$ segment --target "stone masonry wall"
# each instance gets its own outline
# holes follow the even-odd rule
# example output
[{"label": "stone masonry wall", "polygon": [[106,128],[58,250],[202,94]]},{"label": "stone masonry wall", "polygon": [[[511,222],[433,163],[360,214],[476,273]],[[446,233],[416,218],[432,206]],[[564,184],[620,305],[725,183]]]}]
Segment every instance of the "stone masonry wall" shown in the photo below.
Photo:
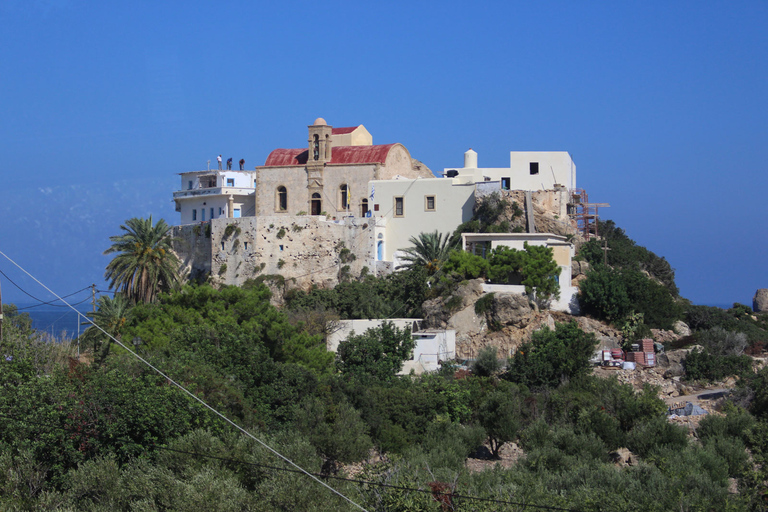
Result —
[{"label": "stone masonry wall", "polygon": [[[185,264],[187,273],[192,276],[210,275],[210,280],[215,284],[241,285],[247,280],[261,275],[280,274],[285,278],[289,288],[331,287],[338,283],[340,276],[346,273],[353,276],[358,276],[366,265],[373,272],[373,226],[369,219],[348,217],[338,221],[331,221],[319,216],[280,216],[215,219],[197,229],[193,226],[174,227],[174,235],[179,239],[173,246]],[[210,224],[210,239],[205,235]]]}]

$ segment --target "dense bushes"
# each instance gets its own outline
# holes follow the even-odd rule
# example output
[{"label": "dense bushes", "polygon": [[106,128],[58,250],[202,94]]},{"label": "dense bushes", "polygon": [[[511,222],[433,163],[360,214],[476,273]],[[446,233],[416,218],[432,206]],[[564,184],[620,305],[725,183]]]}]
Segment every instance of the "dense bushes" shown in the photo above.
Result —
[{"label": "dense bushes", "polygon": [[701,350],[695,349],[689,353],[683,363],[684,365],[686,378],[690,380],[703,380],[712,381],[721,380],[728,376],[741,374],[751,369],[752,365],[752,358],[745,355],[740,356],[732,354],[728,355],[713,354],[707,350]]},{"label": "dense bushes", "polygon": [[682,316],[682,309],[668,290],[662,285],[650,279],[637,270],[629,269],[614,269],[597,264],[587,275],[587,279],[580,284],[579,302],[583,312],[598,318],[613,322],[626,318],[632,313],[642,313],[644,321],[648,326],[654,328],[671,329],[673,323]]},{"label": "dense bushes", "polygon": [[505,376],[508,380],[531,387],[555,387],[562,382],[585,374],[590,367],[589,362],[597,342],[593,333],[584,333],[574,322],[557,324],[554,331],[546,327],[532,335],[530,342],[523,344],[509,361],[508,369]]},{"label": "dense bushes", "polygon": [[[688,441],[686,433],[664,421],[665,406],[651,386],[637,393],[629,385],[588,375],[586,362],[596,341],[572,323],[540,331],[509,362],[509,372],[499,375],[493,350],[485,351],[473,376],[447,369],[435,375],[395,376],[411,337],[390,327],[350,338],[339,371],[317,359],[313,339],[268,305],[268,295],[260,288],[253,292],[188,290],[161,299],[156,308],[140,308],[129,328],[147,335],[147,342],[139,345],[143,356],[228,416],[313,473],[333,473],[342,461],[360,461],[373,446],[388,455],[380,464],[366,467],[360,479],[427,490],[431,484],[450,490],[459,481],[461,495],[572,509],[599,510],[738,509],[762,484],[765,475],[744,464],[746,446],[761,469],[768,444],[768,430],[760,418],[768,414],[768,370],[744,379],[751,412],[702,421],[702,447]],[[46,345],[12,328],[4,330],[3,349],[10,358],[0,362],[0,509],[142,510],[344,510],[347,504],[303,475],[277,469],[283,464],[251,439],[231,432],[227,425],[121,351],[110,353],[101,368],[67,362],[67,347]],[[399,488],[328,481],[369,510],[427,510],[440,508],[431,495]],[[525,456],[510,468],[474,473],[467,470],[464,459],[486,440],[493,455],[502,455],[502,442],[515,441],[525,449]],[[636,466],[620,469],[611,464],[610,451],[627,446],[642,458]],[[503,503],[455,498],[454,510],[505,510]],[[739,477],[742,487],[738,496],[729,496],[727,476]]]},{"label": "dense bushes", "polygon": [[[644,271],[663,284],[673,297],[678,296],[678,290],[674,280],[675,276],[674,271],[664,257],[658,256],[644,247],[638,245],[626,235],[623,229],[617,227],[612,220],[598,221],[598,231],[600,235],[607,243],[609,249],[608,254],[608,263],[611,267],[632,270]],[[580,250],[579,257],[585,259],[590,265],[595,266],[603,264],[604,258],[603,240],[594,239],[583,245]]]}]

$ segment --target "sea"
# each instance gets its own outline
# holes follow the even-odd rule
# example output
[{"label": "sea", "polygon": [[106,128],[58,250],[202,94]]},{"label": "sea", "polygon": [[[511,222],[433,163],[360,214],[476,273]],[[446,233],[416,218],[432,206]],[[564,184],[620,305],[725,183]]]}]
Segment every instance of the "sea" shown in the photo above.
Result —
[{"label": "sea", "polygon": [[[88,321],[67,306],[61,307],[50,305],[43,305],[35,307],[37,303],[29,303],[19,302],[15,305],[19,308],[19,313],[27,313],[32,321],[32,327],[36,330],[44,332],[59,340],[75,338],[84,331],[88,327],[80,324]],[[90,303],[85,303],[74,307],[82,315],[93,310]]]}]

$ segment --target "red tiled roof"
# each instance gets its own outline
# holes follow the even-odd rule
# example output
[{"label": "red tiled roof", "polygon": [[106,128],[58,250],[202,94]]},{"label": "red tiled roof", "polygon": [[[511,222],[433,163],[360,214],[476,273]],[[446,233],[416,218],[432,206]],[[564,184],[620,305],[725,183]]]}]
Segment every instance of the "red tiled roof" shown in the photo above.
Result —
[{"label": "red tiled roof", "polygon": [[[376,163],[385,163],[388,153],[395,144],[388,144],[386,145],[356,146],[341,146],[332,148],[332,156],[330,164],[353,164]],[[306,165],[308,157],[308,149],[276,149],[272,151],[265,162],[264,166],[289,166]]]},{"label": "red tiled roof", "polygon": [[354,126],[352,127],[342,127],[332,128],[332,134],[347,134],[353,132],[356,128],[357,130],[358,126]]},{"label": "red tiled roof", "polygon": [[305,165],[308,158],[308,149],[274,149],[269,155],[264,165],[265,166],[282,166]]}]

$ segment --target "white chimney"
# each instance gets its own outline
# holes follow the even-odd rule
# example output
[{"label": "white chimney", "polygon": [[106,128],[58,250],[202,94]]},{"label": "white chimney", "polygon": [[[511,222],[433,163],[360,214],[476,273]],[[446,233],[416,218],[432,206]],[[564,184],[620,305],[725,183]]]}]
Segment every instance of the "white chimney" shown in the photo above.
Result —
[{"label": "white chimney", "polygon": [[477,153],[470,148],[467,152],[464,153],[464,168],[477,168]]}]

